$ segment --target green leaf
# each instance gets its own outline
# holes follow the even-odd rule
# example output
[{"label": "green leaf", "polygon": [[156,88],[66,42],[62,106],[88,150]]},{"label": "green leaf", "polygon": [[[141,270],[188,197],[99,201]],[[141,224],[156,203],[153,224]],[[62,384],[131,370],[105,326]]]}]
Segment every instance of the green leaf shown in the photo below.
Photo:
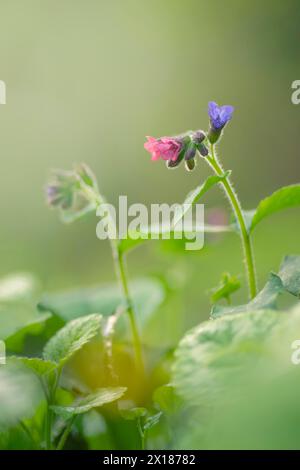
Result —
[{"label": "green leaf", "polygon": [[[48,310],[54,313],[66,322],[75,318],[90,314],[94,312],[99,312],[104,316],[109,316],[114,314],[120,305],[124,304],[123,297],[120,287],[116,282],[112,284],[105,284],[98,287],[85,288],[77,290],[71,290],[60,293],[45,295],[40,304],[40,308]],[[135,308],[137,312],[137,321],[141,329],[145,328],[152,314],[165,299],[165,292],[161,283],[155,279],[142,279],[130,283],[130,290]],[[123,336],[126,331],[127,319],[122,315],[118,322],[116,334]]]},{"label": "green leaf", "polygon": [[40,289],[40,284],[36,278],[30,273],[16,273],[0,279],[0,339],[5,340],[7,349],[16,353],[22,351],[24,341],[26,336],[40,334],[45,328],[46,324],[52,315],[46,312],[41,315],[36,310],[37,300]]},{"label": "green leaf", "polygon": [[236,276],[232,276],[228,273],[223,273],[221,281],[217,287],[211,290],[211,303],[215,303],[222,299],[224,299],[229,300],[231,295],[235,292],[240,289],[241,285],[240,281],[239,280]]},{"label": "green leaf", "polygon": [[284,209],[289,208],[295,207],[300,205],[300,185],[298,184],[283,187],[276,191],[271,195],[260,202],[254,214],[250,228],[250,231],[252,231],[260,221],[272,214]]},{"label": "green leaf", "polygon": [[175,227],[189,209],[183,205],[192,205],[197,203],[202,196],[214,186],[219,183],[223,180],[230,176],[231,171],[227,171],[222,175],[218,176],[216,175],[210,176],[206,179],[204,183],[199,186],[188,194],[182,206],[180,206],[177,212],[174,216],[173,221],[173,226]]},{"label": "green leaf", "polygon": [[[41,314],[34,314],[22,325],[17,325],[13,326],[10,319],[8,325],[11,329],[10,333],[6,335],[5,340],[6,345],[8,350],[16,353],[20,353],[23,349],[25,338],[31,336],[37,336],[46,330],[49,323],[48,322],[52,317],[51,313],[45,313]],[[13,311],[16,312],[16,310]]]},{"label": "green leaf", "polygon": [[161,386],[154,391],[153,396],[153,400],[159,407],[163,411],[168,414],[173,414],[178,411],[182,403],[181,398],[177,394],[174,388],[170,383],[165,385]]},{"label": "green leaf", "polygon": [[300,256],[286,256],[282,262],[278,276],[279,276],[285,289],[286,290],[293,295],[299,297],[300,293]]},{"label": "green leaf", "polygon": [[120,415],[121,415],[123,419],[131,421],[136,420],[139,418],[144,417],[148,414],[148,413],[147,409],[143,407],[125,408],[119,407]]},{"label": "green leaf", "polygon": [[241,378],[242,373],[246,374],[249,366],[257,363],[261,357],[267,355],[267,344],[270,336],[287,316],[273,310],[263,310],[261,311],[225,316],[214,321],[209,321],[201,324],[186,334],[175,353],[175,361],[173,369],[173,378],[172,382],[178,394],[190,405],[210,406],[224,391],[229,384],[234,390],[234,381]]},{"label": "green leaf", "polygon": [[124,387],[118,387],[114,388],[104,388],[97,391],[83,398],[77,399],[72,406],[51,406],[51,408],[55,413],[61,417],[66,420],[74,416],[85,413],[89,411],[94,408],[97,408],[117,400],[122,397],[127,389]]},{"label": "green leaf", "polygon": [[146,431],[147,431],[153,427],[157,424],[158,424],[162,415],[162,412],[158,412],[146,418],[143,426],[143,430]]},{"label": "green leaf", "polygon": [[264,287],[257,295],[254,299],[249,302],[249,303],[237,306],[228,306],[214,305],[211,312],[211,317],[214,318],[235,313],[254,311],[264,309],[272,309],[276,308],[276,302],[279,294],[283,292],[284,288],[281,280],[279,276],[275,274],[271,273],[269,279],[267,283]]},{"label": "green leaf", "polygon": [[47,374],[52,371],[57,367],[57,363],[51,361],[47,361],[40,358],[35,358],[37,357],[32,358],[24,357],[12,356],[9,360],[20,364],[21,364],[33,371],[36,375],[41,376]]},{"label": "green leaf", "polygon": [[43,398],[41,387],[36,377],[16,364],[9,362],[4,366],[0,366],[0,427],[1,431],[11,426],[18,424],[19,420],[33,416],[38,405]]},{"label": "green leaf", "polygon": [[58,363],[61,366],[65,364],[74,354],[99,333],[102,317],[98,314],[93,314],[88,316],[82,317],[69,322],[52,337],[46,345],[43,353],[44,359]]},{"label": "green leaf", "polygon": [[286,256],[281,264],[278,274],[271,273],[268,281],[262,290],[258,293],[256,297],[247,304],[236,306],[226,306],[215,305],[212,309],[211,316],[214,318],[224,315],[235,313],[245,312],[263,309],[275,309],[277,305],[277,300],[280,294],[286,291],[298,297],[300,294],[300,256]]}]

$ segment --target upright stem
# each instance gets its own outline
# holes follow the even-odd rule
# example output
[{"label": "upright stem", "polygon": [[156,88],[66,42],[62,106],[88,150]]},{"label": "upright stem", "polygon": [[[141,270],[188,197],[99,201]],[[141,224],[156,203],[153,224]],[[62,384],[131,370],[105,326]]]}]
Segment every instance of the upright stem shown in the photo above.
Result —
[{"label": "upright stem", "polygon": [[[228,177],[225,177],[221,182],[234,211],[238,224],[239,224],[241,237],[245,259],[249,290],[249,294],[251,299],[255,297],[257,292],[256,280],[255,265],[252,245],[250,236],[248,232],[240,203],[238,198]],[[214,171],[219,176],[224,173],[223,169],[216,156],[215,153],[213,144],[211,144],[211,155],[207,157],[207,160]]]},{"label": "upright stem", "polygon": [[65,429],[62,434],[57,446],[56,450],[62,450],[64,447],[68,437],[71,431],[71,429],[73,425],[76,418],[76,415],[72,416],[74,417],[71,417]]},{"label": "upright stem", "polygon": [[[120,281],[126,306],[126,308],[130,322],[133,340],[137,370],[143,377],[144,373],[144,368],[142,348],[137,325],[136,322],[136,317],[132,301],[130,296],[125,265],[124,262],[124,255],[120,252],[119,245],[119,241],[110,237],[110,241],[116,273]],[[116,231],[115,223],[108,209],[106,214],[109,226],[109,232],[111,228],[113,235]],[[100,194],[93,194],[89,197],[93,198],[98,208],[105,202]]]}]

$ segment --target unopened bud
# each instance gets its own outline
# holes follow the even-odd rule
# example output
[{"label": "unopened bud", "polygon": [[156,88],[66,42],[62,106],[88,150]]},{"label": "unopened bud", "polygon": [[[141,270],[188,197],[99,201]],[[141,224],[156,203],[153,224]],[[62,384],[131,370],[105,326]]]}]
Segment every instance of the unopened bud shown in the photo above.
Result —
[{"label": "unopened bud", "polygon": [[197,146],[199,153],[202,155],[200,156],[206,157],[208,154],[209,153],[207,147],[206,148],[205,144],[201,143]]},{"label": "unopened bud", "polygon": [[186,160],[185,163],[185,167],[187,171],[191,171],[194,170],[195,166],[196,166],[195,159],[189,159],[191,160]]}]

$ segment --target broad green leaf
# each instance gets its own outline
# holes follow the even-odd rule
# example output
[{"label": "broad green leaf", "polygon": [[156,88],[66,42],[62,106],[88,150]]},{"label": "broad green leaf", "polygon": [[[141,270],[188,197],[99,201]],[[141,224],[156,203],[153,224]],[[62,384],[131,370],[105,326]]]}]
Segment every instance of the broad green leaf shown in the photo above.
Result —
[{"label": "broad green leaf", "polygon": [[61,366],[65,364],[74,354],[99,333],[102,317],[98,314],[93,314],[73,320],[68,323],[53,336],[45,346],[43,354],[45,360],[56,362]]},{"label": "broad green leaf", "polygon": [[239,289],[240,289],[241,285],[240,281],[239,280],[236,276],[232,276],[228,273],[224,273],[218,286],[215,288],[211,290],[211,303],[215,303],[222,299],[224,299],[229,300],[231,295]]},{"label": "broad green leaf", "polygon": [[5,340],[7,349],[16,353],[22,350],[24,342],[26,336],[40,334],[45,328],[46,324],[52,315],[46,312],[41,315],[36,311],[37,300],[40,289],[40,285],[37,279],[31,273],[16,273],[0,279],[0,339]]},{"label": "broad green leaf", "polygon": [[269,279],[267,283],[262,290],[258,293],[256,297],[247,304],[236,306],[228,306],[214,305],[211,312],[211,317],[216,318],[225,315],[229,315],[229,314],[253,311],[264,309],[272,309],[276,308],[276,302],[279,294],[283,292],[284,288],[280,277],[275,274],[271,273]]},{"label": "broad green leaf", "polygon": [[40,358],[34,357],[35,358],[22,357],[14,356],[9,359],[12,361],[21,364],[33,371],[36,375],[41,376],[47,374],[52,371],[57,367],[57,363],[50,361],[44,360]]},{"label": "broad green leaf", "polygon": [[[99,312],[104,316],[108,316],[113,315],[124,302],[122,293],[120,287],[117,283],[100,285],[97,287],[86,288],[45,295],[40,304],[40,308],[48,310],[54,313],[66,322],[75,318],[90,314],[94,312]],[[165,298],[165,292],[161,283],[155,279],[142,279],[130,283],[130,290],[135,308],[137,312],[137,321],[141,329],[145,328],[152,314],[163,301]],[[127,320],[123,314],[118,322],[116,334],[123,335],[126,330]]]},{"label": "broad green leaf", "polygon": [[260,221],[272,214],[281,210],[298,206],[300,205],[300,184],[296,184],[284,187],[283,187],[276,191],[271,195],[260,202],[254,214],[250,228],[250,231],[252,231]]},{"label": "broad green leaf", "polygon": [[231,171],[226,171],[223,175],[219,176],[216,175],[210,176],[206,179],[204,183],[199,186],[188,194],[182,206],[179,206],[177,213],[175,213],[173,221],[174,228],[184,216],[189,209],[189,206],[197,203],[200,199],[207,191],[220,182],[230,176]]},{"label": "broad green leaf", "polygon": [[83,398],[77,399],[72,406],[53,406],[51,407],[54,412],[66,420],[74,416],[85,413],[89,411],[94,408],[97,408],[117,400],[123,396],[126,391],[126,387],[117,387],[115,388],[104,388],[97,391]]},{"label": "broad green leaf", "polygon": [[201,324],[186,334],[175,353],[175,361],[173,369],[173,378],[172,382],[180,396],[191,405],[196,404],[204,406],[210,406],[214,400],[222,394],[228,385],[232,382],[243,373],[247,374],[247,369],[250,365],[257,364],[261,357],[267,355],[267,342],[272,334],[286,315],[273,310],[264,310],[260,311],[225,316],[214,321],[209,321]]},{"label": "broad green leaf", "polygon": [[19,325],[12,329],[11,330],[10,334],[7,335],[5,341],[8,350],[16,353],[20,353],[23,349],[24,343],[26,337],[34,336],[38,336],[46,330],[49,323],[52,317],[51,313],[42,313],[40,314],[35,314],[28,320],[23,325]]},{"label": "broad green leaf", "polygon": [[205,224],[202,226],[193,227],[192,223],[190,227],[185,225],[184,231],[178,227],[169,227],[156,225],[152,225],[148,227],[142,227],[138,230],[129,230],[126,237],[120,240],[119,245],[119,249],[122,254],[140,245],[146,241],[155,241],[159,240],[166,242],[169,240],[180,239],[188,241],[200,234],[207,233],[223,233],[232,231],[232,227],[224,225],[213,225]]}]

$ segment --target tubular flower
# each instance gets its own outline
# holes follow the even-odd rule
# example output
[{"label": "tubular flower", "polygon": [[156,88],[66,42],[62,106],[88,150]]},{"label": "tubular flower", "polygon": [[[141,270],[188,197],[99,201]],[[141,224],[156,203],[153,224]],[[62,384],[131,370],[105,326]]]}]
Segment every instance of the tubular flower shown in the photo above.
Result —
[{"label": "tubular flower", "polygon": [[182,147],[182,143],[177,140],[177,139],[169,137],[164,137],[157,139],[153,137],[147,136],[148,141],[144,145],[144,147],[148,152],[152,154],[152,160],[157,160],[161,158],[166,161],[170,160],[174,162],[176,161],[178,157]]},{"label": "tubular flower", "polygon": [[208,138],[210,142],[214,144],[219,138],[221,136],[222,130],[227,123],[231,120],[234,109],[233,106],[227,105],[222,106],[218,106],[216,102],[209,102],[208,109],[208,113],[210,121],[210,129],[208,134]]}]

